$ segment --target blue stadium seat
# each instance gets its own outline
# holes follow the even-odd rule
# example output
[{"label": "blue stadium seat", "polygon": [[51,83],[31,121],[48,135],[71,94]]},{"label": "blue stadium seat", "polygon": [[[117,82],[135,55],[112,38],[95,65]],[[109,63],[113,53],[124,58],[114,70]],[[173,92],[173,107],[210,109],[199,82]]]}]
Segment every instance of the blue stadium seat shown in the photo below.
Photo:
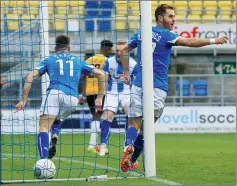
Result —
[{"label": "blue stadium seat", "polygon": [[85,23],[85,30],[88,32],[93,32],[95,28],[94,27],[94,20],[86,20]]},{"label": "blue stadium seat", "polygon": [[103,10],[102,8],[101,12],[101,16],[104,17],[111,17],[112,13],[112,11],[110,10]]},{"label": "blue stadium seat", "polygon": [[98,30],[101,31],[110,31],[111,29],[111,21],[109,20],[98,20]]},{"label": "blue stadium seat", "polygon": [[86,0],[85,5],[86,8],[98,8],[99,6],[99,2],[97,1]]},{"label": "blue stadium seat", "polygon": [[101,2],[101,16],[104,17],[111,17],[112,13],[112,10],[114,6],[114,2],[113,1],[103,0]]},{"label": "blue stadium seat", "polygon": [[98,1],[92,1],[88,0],[88,2],[87,0],[85,4],[86,12],[86,16],[89,16],[94,17],[98,16],[98,13],[99,5]]},{"label": "blue stadium seat", "polygon": [[[188,80],[184,80],[182,81],[183,91],[182,89],[183,93],[183,96],[190,96],[190,81]],[[180,80],[177,80],[176,83],[176,92],[177,96],[180,96]]]},{"label": "blue stadium seat", "polygon": [[113,9],[114,5],[114,1],[104,0],[102,0],[101,3],[101,8],[104,9]]},{"label": "blue stadium seat", "polygon": [[206,80],[196,80],[193,82],[193,86],[195,91],[195,95],[198,96],[207,96],[208,92],[207,94],[207,88],[208,84]]}]

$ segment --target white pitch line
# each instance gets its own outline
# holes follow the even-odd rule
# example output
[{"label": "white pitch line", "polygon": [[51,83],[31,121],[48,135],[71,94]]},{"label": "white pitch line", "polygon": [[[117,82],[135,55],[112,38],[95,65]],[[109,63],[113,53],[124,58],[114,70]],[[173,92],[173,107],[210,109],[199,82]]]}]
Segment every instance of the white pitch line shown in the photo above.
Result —
[{"label": "white pitch line", "polygon": [[[111,170],[116,172],[120,172],[120,170],[115,168],[105,166],[101,164],[93,163],[84,161],[69,159],[70,158],[56,157],[54,158],[57,159],[67,162],[70,162],[83,164],[88,165],[93,167],[95,166],[102,169],[106,169]],[[127,174],[129,174],[134,176],[141,177],[145,179],[151,180],[157,182],[169,185],[182,185],[182,184],[168,180],[156,177],[151,178],[147,178],[142,174],[137,173],[137,172],[132,171]],[[7,153],[3,153],[5,154],[3,155],[12,156],[12,154]],[[14,154],[21,157],[25,157],[24,155],[16,154],[16,153]],[[29,157],[36,157],[34,156],[26,156]]]}]

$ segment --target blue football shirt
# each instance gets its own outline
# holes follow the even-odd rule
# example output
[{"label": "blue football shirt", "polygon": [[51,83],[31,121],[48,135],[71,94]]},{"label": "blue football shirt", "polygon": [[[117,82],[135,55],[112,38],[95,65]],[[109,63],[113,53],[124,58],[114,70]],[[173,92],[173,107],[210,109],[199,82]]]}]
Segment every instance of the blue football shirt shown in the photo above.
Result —
[{"label": "blue football shirt", "polygon": [[[174,46],[176,41],[179,39],[179,35],[171,31],[159,26],[154,26],[156,27],[152,27],[152,31],[153,55],[153,70],[154,88],[158,88],[163,90],[167,92],[168,90],[168,73],[170,61],[170,58],[172,46]],[[145,60],[141,65],[141,44],[140,31],[139,31],[133,35],[129,40],[127,45],[131,48],[137,48],[138,59],[139,67],[139,71],[137,74],[133,83],[135,86],[142,87],[142,68],[141,70],[142,65],[143,65],[147,65]]]},{"label": "blue football shirt", "polygon": [[81,60],[77,57],[71,55],[71,54],[64,52],[57,52],[56,54],[45,59],[37,65],[35,69],[39,71],[40,75],[42,75],[46,73],[49,75],[50,83],[50,84],[47,90],[48,91],[52,89],[60,90],[61,91],[68,95],[78,97],[78,86],[80,78],[82,73],[88,75],[91,73],[94,68],[92,65],[88,65],[86,62]]}]

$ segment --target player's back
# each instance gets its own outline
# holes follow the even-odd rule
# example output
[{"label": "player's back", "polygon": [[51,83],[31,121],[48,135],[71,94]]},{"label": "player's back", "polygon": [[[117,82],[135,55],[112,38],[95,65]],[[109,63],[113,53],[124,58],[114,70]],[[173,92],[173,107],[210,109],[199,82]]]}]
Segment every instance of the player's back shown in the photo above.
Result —
[{"label": "player's back", "polygon": [[[99,88],[98,79],[94,77],[88,76],[87,75],[86,84],[86,88],[85,92],[87,96],[90,95],[97,95],[99,90]],[[106,59],[108,59],[102,54],[97,54],[91,57],[86,60],[87,63],[94,66],[96,68],[100,70],[102,70],[102,68]]]},{"label": "player's back", "polygon": [[64,92],[65,94],[74,96],[78,97],[78,85],[79,81],[83,68],[82,64],[84,63],[76,57],[71,55],[71,54],[64,52],[57,52],[55,55],[51,56],[47,59],[47,72],[49,76],[50,82],[50,86],[49,84],[48,90],[53,89],[60,90]]}]

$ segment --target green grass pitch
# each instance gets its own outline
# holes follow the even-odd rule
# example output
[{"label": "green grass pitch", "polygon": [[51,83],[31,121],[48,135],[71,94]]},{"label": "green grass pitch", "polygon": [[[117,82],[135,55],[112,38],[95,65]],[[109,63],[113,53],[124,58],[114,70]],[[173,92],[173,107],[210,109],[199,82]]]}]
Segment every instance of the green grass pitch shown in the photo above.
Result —
[{"label": "green grass pitch", "polygon": [[[235,174],[236,176],[236,161],[235,157],[236,151],[236,147],[235,140],[236,134],[156,134],[156,157],[157,179],[153,180],[149,180],[144,178],[134,179],[124,179],[108,180],[106,184],[111,184],[122,185],[126,184],[133,185],[152,184],[156,185],[159,184],[166,185],[175,183],[184,184],[212,184],[225,185],[230,184],[234,185],[236,181]],[[109,178],[116,177],[140,177],[144,172],[143,166],[141,162],[142,158],[139,159],[140,166],[137,172],[124,173],[120,171],[120,159],[122,159],[124,135],[113,134],[110,136],[109,147],[109,155],[102,158],[97,155],[86,153],[87,145],[89,138],[89,134],[63,134],[60,138],[57,154],[53,161],[58,169],[55,178],[59,179],[64,178],[85,178],[94,175],[101,175],[106,174]],[[38,159],[38,155],[36,143],[37,136],[33,135],[2,135],[2,180],[34,180],[32,168],[34,164]],[[31,183],[25,185],[48,185],[53,183]],[[84,185],[90,185],[96,183],[82,181]],[[71,181],[65,181],[64,184],[76,183]],[[104,185],[104,182],[97,182],[96,185]],[[14,159],[11,155],[14,154]]]}]

